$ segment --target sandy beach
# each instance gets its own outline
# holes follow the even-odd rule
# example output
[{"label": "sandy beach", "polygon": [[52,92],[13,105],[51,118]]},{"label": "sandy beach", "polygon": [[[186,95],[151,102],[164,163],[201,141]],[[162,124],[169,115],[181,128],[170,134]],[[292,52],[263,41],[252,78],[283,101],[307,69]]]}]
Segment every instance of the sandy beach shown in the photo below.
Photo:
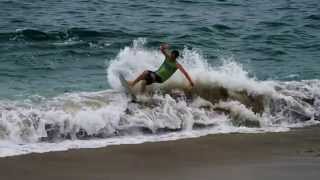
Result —
[{"label": "sandy beach", "polygon": [[14,180],[18,179],[31,180],[43,179],[52,180],[58,179],[63,180],[78,179],[76,180],[129,179],[149,179],[158,180],[168,179],[172,180],[183,179],[244,179],[289,179],[291,180],[310,179],[318,180],[320,176],[320,127],[308,127],[310,128],[296,129],[290,132],[280,133],[250,134],[233,134],[211,135],[204,137],[166,142],[152,143],[148,143],[133,145],[120,145],[97,149],[87,149],[73,150],[65,152],[56,152],[40,154],[33,154],[4,158],[0,158],[0,180]]}]

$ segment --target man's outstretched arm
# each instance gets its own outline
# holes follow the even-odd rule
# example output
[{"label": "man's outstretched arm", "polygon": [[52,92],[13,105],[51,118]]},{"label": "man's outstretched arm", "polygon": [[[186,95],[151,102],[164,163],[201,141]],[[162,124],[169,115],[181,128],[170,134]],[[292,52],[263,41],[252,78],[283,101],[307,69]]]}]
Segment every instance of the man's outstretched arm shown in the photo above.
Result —
[{"label": "man's outstretched arm", "polygon": [[166,58],[169,58],[170,56],[169,51],[168,53],[169,45],[167,44],[162,44],[160,47],[161,52],[165,55]]},{"label": "man's outstretched arm", "polygon": [[194,84],[191,78],[187,72],[186,71],[181,64],[177,64],[177,68],[183,73],[188,80],[191,86],[192,86],[193,88]]}]

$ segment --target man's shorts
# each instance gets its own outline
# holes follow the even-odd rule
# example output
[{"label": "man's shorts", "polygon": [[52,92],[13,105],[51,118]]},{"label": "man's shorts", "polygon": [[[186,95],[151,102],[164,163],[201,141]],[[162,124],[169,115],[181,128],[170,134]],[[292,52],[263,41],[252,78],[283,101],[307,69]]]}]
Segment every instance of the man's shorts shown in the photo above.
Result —
[{"label": "man's shorts", "polygon": [[146,80],[146,85],[149,85],[153,83],[162,83],[161,77],[156,74],[155,72],[148,70],[144,80]]}]

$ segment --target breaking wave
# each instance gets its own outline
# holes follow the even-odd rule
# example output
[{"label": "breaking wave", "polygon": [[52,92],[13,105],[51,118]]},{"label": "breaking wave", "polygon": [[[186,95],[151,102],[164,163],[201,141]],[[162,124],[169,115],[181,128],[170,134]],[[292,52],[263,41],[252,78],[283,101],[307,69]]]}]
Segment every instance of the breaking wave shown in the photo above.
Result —
[{"label": "breaking wave", "polygon": [[[286,131],[293,127],[301,127],[319,123],[320,93],[320,80],[313,80],[284,82],[278,81],[261,81],[249,76],[248,72],[232,58],[226,59],[221,58],[222,65],[214,68],[198,51],[186,48],[182,50],[182,58],[178,60],[188,71],[196,84],[192,90],[188,88],[186,79],[178,72],[169,80],[162,84],[155,84],[147,88],[147,94],[138,95],[138,102],[131,102],[122,89],[118,79],[119,72],[125,75],[127,79],[133,79],[145,69],[156,70],[163,60],[162,54],[156,49],[149,49],[144,46],[146,39],[139,39],[134,41],[133,46],[123,48],[114,59],[107,66],[107,79],[112,88],[104,91],[89,93],[85,92],[64,94],[54,98],[48,98],[37,96],[33,96],[23,101],[0,101],[0,156],[5,156],[36,152],[43,152],[76,148],[100,147],[112,144],[133,143],[139,143],[147,141],[161,141],[198,136],[217,133],[246,132],[267,132]],[[139,85],[133,90],[138,93]]]}]

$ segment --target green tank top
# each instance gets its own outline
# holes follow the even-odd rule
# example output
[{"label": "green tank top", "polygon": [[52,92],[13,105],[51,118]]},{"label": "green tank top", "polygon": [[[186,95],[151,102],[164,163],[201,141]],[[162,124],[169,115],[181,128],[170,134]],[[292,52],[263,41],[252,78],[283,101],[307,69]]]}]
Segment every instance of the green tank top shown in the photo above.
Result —
[{"label": "green tank top", "polygon": [[160,77],[163,82],[170,78],[176,71],[177,69],[177,65],[176,61],[172,61],[167,58],[166,58],[160,67],[155,73]]}]

